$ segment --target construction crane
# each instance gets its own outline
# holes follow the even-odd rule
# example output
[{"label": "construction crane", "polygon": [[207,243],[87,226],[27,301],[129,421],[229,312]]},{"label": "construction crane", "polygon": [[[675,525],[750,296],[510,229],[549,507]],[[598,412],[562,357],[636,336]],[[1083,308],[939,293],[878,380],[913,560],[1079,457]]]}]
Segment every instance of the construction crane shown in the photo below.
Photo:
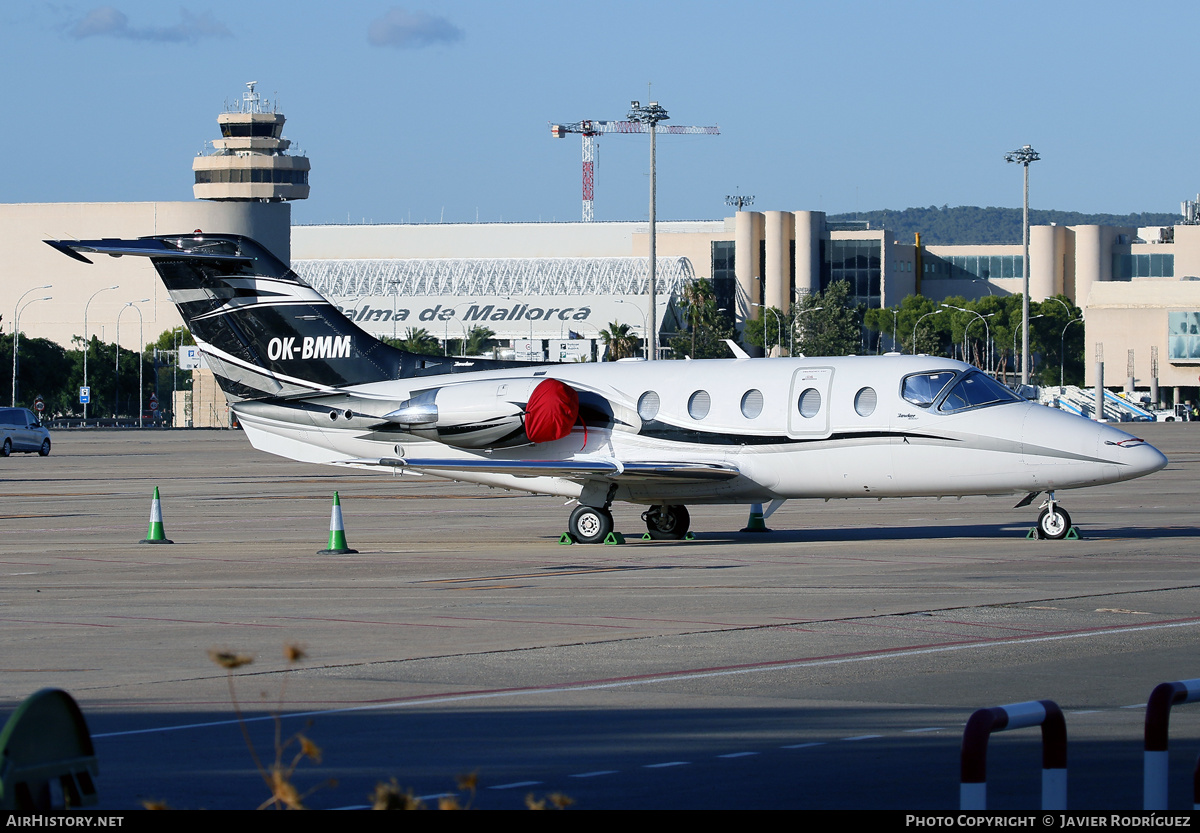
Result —
[{"label": "construction crane", "polygon": [[[551,124],[551,133],[554,138],[565,138],[567,134],[576,133],[582,135],[582,222],[593,222],[595,140],[598,135],[609,133],[623,133],[630,134],[650,132],[650,125],[642,122],[628,121],[583,120],[579,122],[568,124]],[[659,133],[680,134],[719,135],[719,128],[715,126],[708,127],[694,126],[674,126],[658,125],[655,130]]]}]

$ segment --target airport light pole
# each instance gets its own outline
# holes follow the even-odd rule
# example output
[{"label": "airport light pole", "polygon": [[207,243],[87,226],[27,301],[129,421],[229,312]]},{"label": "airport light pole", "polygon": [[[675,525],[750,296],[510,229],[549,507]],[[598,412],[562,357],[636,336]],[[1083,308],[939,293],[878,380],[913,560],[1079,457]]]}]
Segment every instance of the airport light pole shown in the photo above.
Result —
[{"label": "airport light pole", "polygon": [[926,318],[933,315],[940,314],[943,310],[938,308],[919,317],[913,328],[912,345],[913,354],[916,355],[917,351],[916,338],[917,330],[921,322]]},{"label": "airport light pole", "polygon": [[1029,355],[1029,312],[1030,290],[1029,229],[1029,164],[1040,159],[1039,154],[1028,144],[1017,150],[1005,154],[1005,161],[1022,164],[1024,177],[1023,222],[1023,290],[1022,313],[1022,385],[1028,385],[1030,378]]},{"label": "airport light pole", "polygon": [[1045,300],[1054,301],[1064,307],[1064,309],[1068,316],[1068,318],[1074,318],[1074,313],[1073,308],[1061,299],[1055,296],[1051,296]]},{"label": "airport light pole", "polygon": [[[97,295],[105,291],[115,290],[119,288],[119,285],[115,285],[98,290],[90,296],[88,300],[85,304],[84,317],[84,351],[83,356],[84,360],[83,367],[84,373],[83,386],[88,388],[88,364],[87,360],[90,346],[89,342],[87,317],[90,304]],[[84,425],[86,428],[87,412],[87,407],[88,403],[83,403],[83,415]]]},{"label": "airport light pole", "polygon": [[[974,315],[984,322],[985,330],[985,354],[990,341],[990,329],[987,323],[986,318],[994,316],[995,312],[984,315],[972,310],[942,303],[940,306],[960,311]],[[964,361],[967,361],[967,332],[972,321],[968,323],[964,329],[964,338],[963,347]],[[985,355],[985,362],[990,364],[990,359]]]},{"label": "airport light pole", "polygon": [[14,306],[13,331],[14,338],[13,355],[13,396],[12,407],[16,407],[16,392],[17,360],[17,345],[18,333],[17,324],[19,317],[18,309],[21,303],[29,293],[42,289],[52,288],[52,285],[42,285],[28,290],[21,295]]},{"label": "airport light pole", "polygon": [[649,343],[647,324],[648,319],[646,313],[640,309],[637,305],[622,299],[616,299],[615,303],[633,305],[637,311],[641,314],[643,321],[643,347],[644,355],[648,355]]},{"label": "airport light pole", "polygon": [[637,100],[631,102],[628,120],[648,125],[650,138],[650,187],[649,210],[649,264],[648,281],[649,303],[649,322],[651,326],[647,333],[648,350],[647,360],[657,359],[656,272],[656,128],[659,121],[669,120],[668,112],[653,100],[644,106]]},{"label": "airport light pole", "polygon": [[1084,319],[1082,317],[1078,318],[1072,318],[1063,329],[1060,338],[1060,395],[1064,386],[1065,372],[1065,334],[1067,330],[1072,324],[1080,322]]},{"label": "airport light pole", "polygon": [[[1015,368],[1015,358],[1017,350],[1016,343],[1017,332],[1014,328],[1013,339],[1014,365]],[[1042,317],[1047,317],[1043,314],[1040,314],[1033,316],[1029,319],[1030,321],[1035,320]]]},{"label": "airport light pole", "polygon": [[393,327],[393,341],[398,340],[397,327],[397,298],[399,281],[395,280],[388,281],[392,291],[393,303],[392,319]]},{"label": "airport light pole", "polygon": [[752,205],[755,198],[753,195],[745,195],[736,194],[725,196],[725,204],[731,206],[735,206],[737,211],[743,211],[745,206]]},{"label": "airport light pole", "polygon": [[147,302],[151,299],[142,299],[136,302],[129,302],[119,311],[116,322],[116,334],[114,368],[115,387],[114,402],[114,420],[119,413],[119,386],[120,382],[119,371],[119,355],[120,343],[119,332],[121,316],[126,309],[132,307],[138,312],[139,318],[139,425],[141,428],[141,368],[140,364],[142,351],[141,342],[141,311],[135,304]]},{"label": "airport light pole", "polygon": [[[777,348],[782,355],[782,338],[781,313],[774,308],[765,306],[760,303],[752,303],[752,306],[756,306],[761,308],[765,311],[773,313],[777,320]],[[765,334],[764,336],[764,346],[765,344]]]},{"label": "airport light pole", "polygon": [[[465,301],[446,308],[451,310],[454,314],[449,318],[444,319],[444,337],[443,341],[444,349],[444,356],[448,356],[448,324],[452,317],[460,326],[463,330],[464,336],[462,347],[464,354],[466,345],[466,323],[461,319],[457,318],[457,307],[472,303],[471,301]],[[532,333],[532,320],[531,323],[531,335]]]},{"label": "airport light pole", "polygon": [[[15,305],[13,332],[13,356],[12,379],[12,407],[16,407],[18,367],[19,327],[19,320],[20,312],[29,305],[38,301],[51,300],[52,296],[32,299],[22,307],[19,302],[33,289],[29,290],[18,299],[17,307]],[[49,288],[50,284],[44,287],[36,287],[35,289]]]}]

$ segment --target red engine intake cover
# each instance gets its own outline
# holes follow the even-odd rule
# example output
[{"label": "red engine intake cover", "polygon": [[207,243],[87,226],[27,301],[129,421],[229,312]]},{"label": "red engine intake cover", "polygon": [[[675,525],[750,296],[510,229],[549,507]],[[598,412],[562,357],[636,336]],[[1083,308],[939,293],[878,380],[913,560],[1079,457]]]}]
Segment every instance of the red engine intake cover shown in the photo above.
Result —
[{"label": "red engine intake cover", "polygon": [[527,438],[534,443],[550,442],[567,436],[578,419],[579,411],[578,395],[575,390],[555,379],[549,378],[542,381],[533,391],[526,406],[525,427]]}]

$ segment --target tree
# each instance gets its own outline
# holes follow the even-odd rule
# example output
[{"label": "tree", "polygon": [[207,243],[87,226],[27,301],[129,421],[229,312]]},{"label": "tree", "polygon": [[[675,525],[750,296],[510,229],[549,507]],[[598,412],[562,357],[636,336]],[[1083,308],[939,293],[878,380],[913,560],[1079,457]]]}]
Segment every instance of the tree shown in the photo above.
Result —
[{"label": "tree", "polygon": [[812,356],[839,356],[855,354],[861,351],[862,313],[859,307],[849,307],[850,283],[843,281],[831,283],[825,291],[803,296],[794,308],[794,327],[797,353]]},{"label": "tree", "polygon": [[629,325],[613,321],[605,330],[600,330],[600,337],[606,346],[605,361],[613,361],[636,356],[641,348],[641,340],[634,333]]},{"label": "tree", "polygon": [[1040,354],[1041,360],[1031,380],[1042,385],[1057,385],[1060,381],[1060,372],[1065,384],[1083,384],[1085,366],[1084,345],[1084,326],[1081,322],[1083,312],[1064,295],[1058,295],[1041,302],[1031,303],[1030,342],[1034,355]]},{"label": "tree", "polygon": [[[785,314],[774,308],[766,308],[758,319],[746,322],[743,331],[743,340],[747,343],[769,349],[782,337],[782,348],[790,352],[794,343],[795,355],[822,356],[839,356],[860,353],[862,348],[863,309],[848,306],[850,286],[846,281],[839,281],[830,285],[825,291],[804,296]],[[889,331],[892,317],[888,313]]]},{"label": "tree", "polygon": [[[19,341],[18,371],[16,406],[31,407],[36,396],[42,396],[49,414],[67,410],[71,394],[70,387],[77,356],[54,342],[45,339],[22,336]],[[12,334],[0,336],[0,400],[8,402],[12,389]]]},{"label": "tree", "polygon": [[687,330],[671,338],[670,346],[675,357],[680,359],[685,355],[693,359],[728,357],[729,353],[723,339],[734,338],[734,329],[732,324],[717,307],[716,294],[710,280],[701,279],[685,285],[681,291],[679,300]]},{"label": "tree", "polygon": [[156,348],[161,351],[176,350],[180,346],[195,346],[195,341],[190,332],[184,326],[178,326],[162,332],[157,339],[146,345],[146,352],[152,352]]},{"label": "tree", "polygon": [[782,328],[781,321],[782,312],[773,306],[769,308],[762,308],[758,318],[745,321],[743,326],[742,339],[747,344],[763,348],[768,352],[776,345]]},{"label": "tree", "polygon": [[405,332],[404,338],[398,340],[386,338],[382,339],[385,343],[414,354],[423,355],[434,355],[440,352],[437,339],[423,328],[410,327]]},{"label": "tree", "polygon": [[495,344],[494,340],[495,332],[489,328],[482,326],[476,325],[469,330],[465,352],[469,355],[478,355],[492,348]]}]

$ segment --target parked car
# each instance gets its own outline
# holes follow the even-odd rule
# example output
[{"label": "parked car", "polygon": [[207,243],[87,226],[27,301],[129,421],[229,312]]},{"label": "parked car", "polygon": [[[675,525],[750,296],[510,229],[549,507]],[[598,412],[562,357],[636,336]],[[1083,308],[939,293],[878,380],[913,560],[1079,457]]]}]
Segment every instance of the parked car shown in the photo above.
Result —
[{"label": "parked car", "polygon": [[0,408],[0,456],[7,457],[16,452],[37,453],[42,456],[48,456],[51,449],[50,434],[33,412],[24,408]]}]

